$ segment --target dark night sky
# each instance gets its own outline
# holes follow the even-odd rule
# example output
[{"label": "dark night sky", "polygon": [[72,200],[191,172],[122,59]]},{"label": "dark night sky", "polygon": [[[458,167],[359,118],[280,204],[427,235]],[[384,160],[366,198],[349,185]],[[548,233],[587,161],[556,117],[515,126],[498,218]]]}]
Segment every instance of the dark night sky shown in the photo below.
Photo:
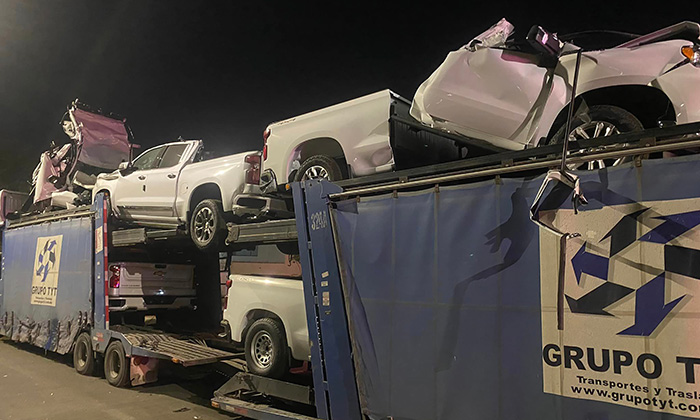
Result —
[{"label": "dark night sky", "polygon": [[211,149],[227,153],[261,148],[261,133],[266,124],[389,87],[410,100],[416,88],[442,61],[449,51],[457,48],[504,16],[523,33],[534,23],[560,33],[592,29],[611,29],[644,33],[684,20],[700,20],[697,2],[655,2],[656,8],[633,2],[548,1],[542,2],[461,2],[459,7],[434,2],[370,3],[348,2],[304,3],[300,2],[232,1],[219,2],[199,1],[0,0],[0,145],[0,187],[29,189],[27,182],[41,152],[53,138],[62,144],[67,139],[57,125],[67,106],[76,97],[89,104],[127,116],[138,144],[148,147],[182,137],[204,139]]}]

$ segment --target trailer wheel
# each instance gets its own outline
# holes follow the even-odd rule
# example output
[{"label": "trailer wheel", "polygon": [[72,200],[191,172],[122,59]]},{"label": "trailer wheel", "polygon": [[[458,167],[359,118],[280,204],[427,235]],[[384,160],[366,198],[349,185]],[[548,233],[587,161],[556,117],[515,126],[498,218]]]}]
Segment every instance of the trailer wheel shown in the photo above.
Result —
[{"label": "trailer wheel", "polygon": [[95,358],[91,343],[91,338],[89,334],[83,331],[78,337],[74,345],[73,354],[73,361],[75,370],[82,375],[93,375],[95,368]]},{"label": "trailer wheel", "polygon": [[129,358],[126,357],[122,343],[119,341],[114,341],[110,343],[105,352],[104,359],[104,369],[105,377],[110,385],[117,387],[126,387],[130,381],[130,367]]},{"label": "trailer wheel", "polygon": [[261,318],[254,322],[249,329],[246,335],[245,344],[245,357],[249,371],[258,375],[274,378],[280,378],[288,372],[289,368],[289,352],[283,326],[278,320],[271,318]]},{"label": "trailer wheel", "polygon": [[202,251],[215,251],[222,242],[226,232],[226,226],[223,214],[222,205],[220,200],[206,199],[200,202],[194,209],[190,223],[190,236],[195,245]]},{"label": "trailer wheel", "polygon": [[341,169],[337,162],[333,158],[323,155],[315,155],[304,160],[294,177],[294,181],[300,181],[312,179],[325,179],[331,181],[343,180],[343,174]]}]

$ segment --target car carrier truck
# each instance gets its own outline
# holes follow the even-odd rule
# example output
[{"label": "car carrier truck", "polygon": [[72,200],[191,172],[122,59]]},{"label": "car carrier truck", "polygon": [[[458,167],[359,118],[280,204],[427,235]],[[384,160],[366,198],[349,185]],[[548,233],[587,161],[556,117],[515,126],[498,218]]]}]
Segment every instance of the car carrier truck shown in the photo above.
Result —
[{"label": "car carrier truck", "polygon": [[[699,293],[700,189],[693,180],[700,167],[700,156],[683,152],[700,146],[699,123],[573,143],[572,150],[587,149],[562,163],[560,145],[508,153],[378,176],[364,185],[345,183],[342,187],[320,179],[292,185],[312,352],[311,359],[316,419],[675,419],[700,417],[697,389]],[[244,400],[234,382],[216,392],[211,404],[221,409],[259,419],[296,418],[293,414]],[[613,168],[573,173],[547,170],[611,157],[628,158],[629,162]]]},{"label": "car carrier truck", "polygon": [[[700,417],[697,388],[699,295],[700,187],[692,179],[700,168],[700,155],[685,152],[700,147],[700,123],[587,140],[569,144],[573,153],[563,164],[561,145],[504,153],[340,182],[310,180],[291,184],[296,219],[229,226],[228,244],[296,242],[299,251],[311,352],[309,384],[291,375],[279,381],[242,371],[215,392],[212,407],[255,419],[353,420],[372,419],[676,419]],[[109,325],[105,297],[105,227],[100,200],[82,215],[23,225],[11,221],[5,229],[0,313],[7,313],[3,330],[52,350],[70,351],[84,331],[98,354],[118,345],[132,358],[177,359],[168,349],[131,343],[132,325]],[[61,305],[66,293],[63,273],[65,258],[44,272],[52,247],[36,240],[66,234],[61,224],[83,223],[87,245],[78,261],[86,288],[75,290],[76,305]],[[594,160],[625,157],[630,162],[600,170],[570,173],[547,170]],[[164,232],[130,232],[128,237],[112,237],[108,257],[118,244],[157,240]],[[8,244],[17,239],[30,256],[12,255]],[[73,240],[66,235],[61,240],[64,251]],[[37,288],[22,285],[32,278]]]},{"label": "car carrier truck", "polygon": [[[149,254],[164,255],[161,246],[154,250],[124,248],[130,241],[118,238],[133,235],[130,231],[116,232],[108,211],[107,196],[99,194],[93,205],[6,221],[3,237],[2,276],[0,280],[0,334],[17,341],[29,343],[62,355],[72,351],[75,369],[82,374],[92,374],[99,361],[103,361],[106,380],[114,386],[136,385],[154,381],[157,377],[158,361],[167,361],[187,366],[207,364],[232,357],[231,353],[211,348],[195,337],[166,332],[147,326],[146,318],[157,321],[170,315],[167,311],[181,294],[182,290],[161,284],[156,292],[144,297],[149,287],[138,287],[138,311],[129,311],[120,302],[126,298],[114,298],[120,279],[128,287],[135,280],[119,277],[114,281],[116,266],[146,269]],[[196,291],[199,308],[186,313],[187,325],[198,322],[201,328],[218,322],[218,318],[212,319],[206,308],[210,302],[219,303],[218,283],[204,281],[208,277],[218,277],[218,271],[207,272],[207,265],[198,261],[199,268],[194,271],[199,278],[196,290],[187,289],[185,294]],[[141,256],[141,264],[122,263],[125,255]],[[157,264],[164,276],[175,267]],[[202,258],[200,253],[192,252],[191,256]],[[184,267],[185,275],[192,267]],[[186,306],[192,306],[188,296]],[[112,303],[120,306],[111,309]]]}]

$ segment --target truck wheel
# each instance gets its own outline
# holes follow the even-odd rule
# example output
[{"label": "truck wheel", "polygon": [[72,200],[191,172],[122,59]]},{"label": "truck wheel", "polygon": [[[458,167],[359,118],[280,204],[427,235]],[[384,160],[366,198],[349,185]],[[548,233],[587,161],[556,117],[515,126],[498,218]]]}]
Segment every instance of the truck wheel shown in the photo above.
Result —
[{"label": "truck wheel", "polygon": [[283,326],[278,320],[270,318],[261,318],[254,322],[249,329],[246,335],[245,344],[245,356],[248,368],[251,373],[272,378],[280,378],[288,372],[289,368],[289,352]]},{"label": "truck wheel", "polygon": [[75,370],[82,375],[93,375],[95,367],[95,358],[91,343],[91,338],[89,334],[83,331],[78,337],[74,345],[73,354],[73,361]]},{"label": "truck wheel", "polygon": [[[643,125],[633,114],[620,107],[608,105],[594,105],[584,114],[576,117],[572,120],[571,131],[568,135],[570,141],[575,141],[597,137],[601,137],[643,130]],[[621,159],[608,159],[588,162],[581,165],[573,165],[570,169],[594,170],[611,166],[615,166],[630,160],[630,158],[623,158]],[[557,144],[563,142],[566,129],[566,123],[551,138],[548,144]],[[599,151],[605,149],[601,146],[594,151]]]},{"label": "truck wheel", "polygon": [[117,387],[126,387],[130,381],[130,363],[129,358],[126,357],[122,343],[119,341],[113,341],[106,349],[104,357],[104,369],[105,377],[110,385]]},{"label": "truck wheel", "polygon": [[294,177],[294,181],[300,181],[312,179],[325,179],[331,181],[336,181],[344,179],[341,169],[338,164],[334,159],[324,155],[315,155],[306,159],[299,168]]},{"label": "truck wheel", "polygon": [[212,199],[205,199],[198,204],[194,209],[190,224],[190,235],[194,243],[200,250],[207,251],[213,251],[217,250],[225,235],[225,224],[221,201]]}]

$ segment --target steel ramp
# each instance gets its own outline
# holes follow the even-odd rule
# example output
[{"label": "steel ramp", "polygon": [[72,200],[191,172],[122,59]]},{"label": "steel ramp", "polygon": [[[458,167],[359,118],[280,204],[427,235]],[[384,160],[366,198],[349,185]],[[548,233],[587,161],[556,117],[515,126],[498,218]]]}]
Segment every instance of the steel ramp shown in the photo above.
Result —
[{"label": "steel ramp", "polygon": [[320,420],[315,417],[311,417],[278,409],[265,404],[258,404],[244,401],[235,398],[224,396],[221,396],[212,398],[211,403],[212,407],[231,413],[247,417],[248,418],[260,420]]},{"label": "steel ramp", "polygon": [[152,332],[121,332],[125,339],[134,347],[145,350],[148,352],[165,356],[174,362],[182,365],[186,367],[213,363],[218,361],[235,357],[235,354],[228,352],[208,347],[204,345],[177,338],[169,334]]}]

